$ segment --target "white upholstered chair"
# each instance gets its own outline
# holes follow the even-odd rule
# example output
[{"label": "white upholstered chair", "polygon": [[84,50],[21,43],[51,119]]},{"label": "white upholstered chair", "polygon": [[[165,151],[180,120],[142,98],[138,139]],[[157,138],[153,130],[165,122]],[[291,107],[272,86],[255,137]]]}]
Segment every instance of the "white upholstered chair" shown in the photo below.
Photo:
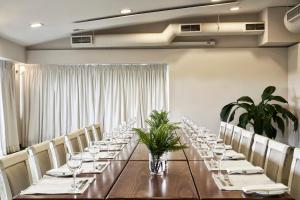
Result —
[{"label": "white upholstered chair", "polygon": [[101,129],[100,123],[99,123],[92,125],[92,126],[95,139],[96,137],[98,140],[102,140],[103,138],[102,132]]},{"label": "white upholstered chair", "polygon": [[268,144],[269,139],[266,137],[256,134],[255,133],[251,150],[251,154],[250,161],[254,166],[258,166],[263,168],[264,166],[266,155]]},{"label": "white upholstered chair", "polygon": [[234,129],[234,125],[227,123],[226,126],[224,138],[223,140],[226,145],[230,145],[231,144],[233,129]]},{"label": "white upholstered chair", "polygon": [[88,137],[86,133],[85,129],[80,129],[81,131],[80,130],[78,134],[78,138],[81,148],[82,148],[81,151],[83,151],[87,146],[88,148],[88,144],[89,142]]},{"label": "white upholstered chair", "polygon": [[234,129],[232,135],[231,145],[233,150],[238,151],[240,142],[241,135],[242,129],[240,127],[236,126],[234,126]]},{"label": "white upholstered chair", "polygon": [[85,130],[82,129],[79,129],[65,136],[65,143],[67,148],[66,148],[69,153],[80,152],[84,151],[83,150],[81,146],[80,140],[79,137],[78,137],[81,132]]},{"label": "white upholstered chair", "polygon": [[64,136],[60,136],[62,137],[58,137],[50,141],[49,145],[50,147],[51,154],[53,163],[53,168],[57,168],[65,164],[66,162],[66,148]]},{"label": "white upholstered chair", "polygon": [[47,171],[53,168],[53,164],[52,157],[50,150],[49,142],[47,141],[40,143],[32,146],[28,148],[29,159],[31,172],[33,181],[33,183],[35,183],[43,177],[43,175],[45,175]]},{"label": "white upholstered chair", "polygon": [[286,166],[286,171],[288,167],[286,164],[287,156],[289,152],[289,146],[273,140],[269,140],[266,158],[265,165],[264,167],[266,175],[274,181],[277,182],[285,183],[287,179],[288,178],[284,176],[284,169]]},{"label": "white upholstered chair", "polygon": [[87,138],[88,143],[91,141],[98,141],[99,139],[95,137],[95,134],[93,132],[93,126],[89,126],[84,128],[85,134]]},{"label": "white upholstered chair", "polygon": [[226,125],[228,124],[225,122],[221,121],[220,125],[219,134],[219,138],[223,140],[224,140]]},{"label": "white upholstered chair", "polygon": [[30,186],[32,183],[31,173],[28,159],[28,155],[27,150],[25,150],[6,156],[2,157],[0,160],[0,196],[1,200],[11,200],[14,196],[18,194],[23,190]]},{"label": "white upholstered chair", "polygon": [[249,160],[251,151],[251,147],[253,140],[254,133],[250,131],[243,129],[242,129],[240,141],[238,152],[244,154],[247,160]]},{"label": "white upholstered chair", "polygon": [[300,148],[296,148],[294,151],[292,163],[290,172],[289,176],[289,180],[288,184],[291,195],[297,200],[300,199],[300,187],[299,189],[300,183]]}]

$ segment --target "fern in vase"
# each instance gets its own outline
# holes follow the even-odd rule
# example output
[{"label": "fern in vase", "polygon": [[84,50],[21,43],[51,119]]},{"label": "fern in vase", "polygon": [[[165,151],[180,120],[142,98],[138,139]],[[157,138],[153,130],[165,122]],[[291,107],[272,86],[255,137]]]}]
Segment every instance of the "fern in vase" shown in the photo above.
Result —
[{"label": "fern in vase", "polygon": [[138,135],[141,143],[145,144],[148,149],[150,154],[149,161],[149,168],[152,174],[161,175],[165,169],[165,164],[162,158],[165,153],[168,152],[181,150],[187,147],[179,143],[180,137],[176,135],[176,130],[179,129],[178,123],[170,123],[168,117],[168,113],[164,111],[158,111],[154,110],[151,114],[149,119],[145,121],[149,126],[149,132],[142,129],[137,128],[133,129]]}]

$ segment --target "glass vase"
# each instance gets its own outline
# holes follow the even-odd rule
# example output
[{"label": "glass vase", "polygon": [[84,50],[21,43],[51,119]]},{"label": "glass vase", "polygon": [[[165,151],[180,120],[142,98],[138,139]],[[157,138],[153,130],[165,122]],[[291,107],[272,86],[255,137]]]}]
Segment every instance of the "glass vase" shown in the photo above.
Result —
[{"label": "glass vase", "polygon": [[152,155],[150,152],[149,155],[149,168],[151,175],[163,175],[166,170],[166,160],[163,158],[166,156],[162,156]]}]

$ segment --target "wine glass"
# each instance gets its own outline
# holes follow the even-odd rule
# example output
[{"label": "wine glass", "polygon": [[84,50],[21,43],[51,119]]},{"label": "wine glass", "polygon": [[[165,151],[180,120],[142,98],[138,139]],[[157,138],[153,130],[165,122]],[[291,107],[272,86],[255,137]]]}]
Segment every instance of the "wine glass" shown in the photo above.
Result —
[{"label": "wine glass", "polygon": [[96,157],[100,150],[99,147],[100,146],[96,143],[98,142],[92,141],[90,141],[88,147],[89,153],[92,155],[93,159],[93,169],[96,170],[95,161],[96,163]]},{"label": "wine glass", "polygon": [[221,176],[221,160],[222,160],[225,153],[225,145],[224,143],[216,144],[215,142],[213,149],[213,153],[214,157],[218,162],[218,176]]},{"label": "wine glass", "polygon": [[74,192],[77,192],[78,190],[78,188],[76,182],[76,172],[81,168],[82,164],[82,153],[76,153],[70,154],[72,153],[67,153],[66,160],[67,158],[67,165],[69,169],[73,174],[73,185],[72,183],[71,187]]}]

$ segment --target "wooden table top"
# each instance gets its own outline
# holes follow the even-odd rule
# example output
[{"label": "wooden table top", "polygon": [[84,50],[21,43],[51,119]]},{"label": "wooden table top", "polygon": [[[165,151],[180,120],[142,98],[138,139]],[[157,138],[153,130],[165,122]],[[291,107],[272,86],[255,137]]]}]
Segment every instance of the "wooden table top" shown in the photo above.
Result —
[{"label": "wooden table top", "polygon": [[[20,200],[25,199],[47,199],[102,199],[169,199],[204,199],[208,200],[219,199],[262,199],[262,197],[250,196],[245,196],[241,191],[220,191],[212,179],[211,173],[207,169],[201,157],[198,155],[197,150],[192,147],[178,152],[169,153],[167,173],[163,176],[151,176],[148,167],[148,151],[145,145],[137,144],[137,139],[132,139],[131,143],[126,146],[103,173],[97,174],[81,175],[84,176],[94,176],[96,179],[84,193],[79,195],[17,195],[14,199]],[[290,195],[285,194],[280,196],[274,197],[271,199],[293,199]],[[186,139],[179,133],[182,136],[181,143],[186,143]]]},{"label": "wooden table top", "polygon": [[148,161],[129,161],[123,172],[109,194],[107,199],[198,199],[198,195],[191,175],[186,161],[168,161],[168,170],[167,175],[161,177],[159,176],[150,176],[148,168]]},{"label": "wooden table top", "polygon": [[[135,150],[130,159],[132,161],[148,161],[149,159],[149,153],[146,146],[143,144],[138,144]],[[173,161],[179,161],[179,160],[183,161],[187,160],[185,155],[183,151],[178,151],[174,152],[168,152],[168,160]]]}]

